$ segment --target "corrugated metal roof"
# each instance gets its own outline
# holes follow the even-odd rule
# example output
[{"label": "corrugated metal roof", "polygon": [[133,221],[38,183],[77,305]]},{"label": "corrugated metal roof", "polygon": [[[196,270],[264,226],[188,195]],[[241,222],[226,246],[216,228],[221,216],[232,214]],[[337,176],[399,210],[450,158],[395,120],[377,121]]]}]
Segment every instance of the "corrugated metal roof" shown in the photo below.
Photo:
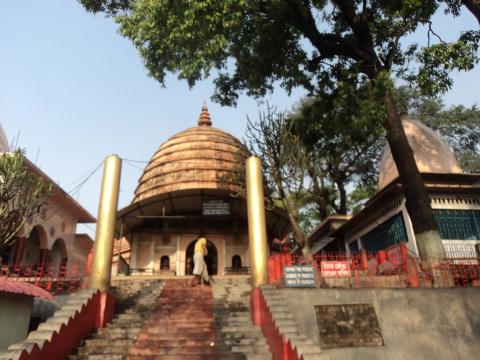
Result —
[{"label": "corrugated metal roof", "polygon": [[14,281],[3,278],[0,278],[0,292],[4,292],[21,294],[29,296],[38,297],[47,300],[54,300],[53,296],[45,290],[35,285],[19,281]]}]

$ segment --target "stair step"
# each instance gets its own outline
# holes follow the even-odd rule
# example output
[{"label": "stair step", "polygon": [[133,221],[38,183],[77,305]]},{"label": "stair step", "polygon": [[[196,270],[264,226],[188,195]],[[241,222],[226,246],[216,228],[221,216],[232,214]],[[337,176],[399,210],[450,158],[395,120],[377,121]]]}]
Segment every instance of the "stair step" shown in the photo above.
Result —
[{"label": "stair step", "polygon": [[131,345],[129,344],[130,345],[116,346],[111,345],[109,346],[88,346],[88,345],[77,350],[79,355],[86,354],[93,354],[97,355],[102,354],[117,354],[121,355],[127,353],[129,350]]},{"label": "stair step", "polygon": [[110,333],[106,332],[101,334],[94,334],[91,339],[97,339],[116,340],[120,340],[127,339],[132,340],[136,339],[140,330],[137,331],[124,333]]},{"label": "stair step", "polygon": [[220,359],[219,357],[213,356],[210,354],[196,354],[194,355],[190,354],[174,355],[168,354],[170,355],[136,355],[138,356],[132,355],[128,355],[128,360],[211,360]]},{"label": "stair step", "polygon": [[263,360],[272,358],[260,328],[252,324],[250,309],[250,295],[251,287],[247,279],[215,281],[212,287],[190,287],[187,280],[167,280],[163,283],[150,283],[146,281],[139,282],[134,280],[127,283],[116,282],[115,292],[119,295],[114,320],[105,328],[92,335],[78,351],[77,355],[70,355],[69,360],[98,360],[102,359],[121,360],[209,360]]},{"label": "stair step", "polygon": [[127,358],[127,356],[123,354],[124,355],[112,354],[109,355],[103,354],[99,355],[71,355],[67,358],[70,360],[123,360]]},{"label": "stair step", "polygon": [[85,345],[88,347],[100,347],[119,346],[128,346],[132,343],[131,342],[130,340],[122,339],[115,340],[111,339],[89,339],[85,340]]},{"label": "stair step", "polygon": [[250,310],[250,295],[251,287],[247,281],[239,286],[238,282],[232,281],[222,283],[214,283],[215,315],[215,322],[221,355],[221,359],[232,360],[259,360],[272,359],[266,342],[260,328],[253,325]]},{"label": "stair step", "polygon": [[160,348],[134,348],[129,351],[129,355],[145,355],[149,356],[154,355],[211,355],[216,355],[218,350],[215,346],[184,346],[180,347],[176,346],[164,346]]},{"label": "stair step", "polygon": [[207,347],[211,347],[211,344],[215,344],[215,339],[160,339],[154,338],[156,339],[138,339],[135,345],[140,348],[161,348],[167,346],[176,346],[180,347],[183,346],[190,347],[194,346]]}]

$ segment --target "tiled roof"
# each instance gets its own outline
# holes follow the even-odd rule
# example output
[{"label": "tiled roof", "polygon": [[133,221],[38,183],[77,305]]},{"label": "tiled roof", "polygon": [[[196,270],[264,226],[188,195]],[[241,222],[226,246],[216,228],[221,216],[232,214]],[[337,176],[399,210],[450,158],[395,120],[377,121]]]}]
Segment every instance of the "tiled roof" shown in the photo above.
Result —
[{"label": "tiled roof", "polygon": [[4,292],[21,294],[29,296],[38,297],[47,300],[54,300],[53,296],[45,290],[39,287],[32,284],[26,283],[19,281],[14,281],[3,278],[0,278],[0,292]]},{"label": "tiled roof", "polygon": [[241,190],[235,175],[237,170],[242,168],[242,164],[248,156],[248,151],[240,141],[231,135],[219,129],[213,127],[207,108],[204,104],[197,127],[187,129],[173,136],[166,142],[161,145],[146,167],[135,192],[134,203],[163,194],[181,190],[202,189],[220,189],[236,193]]}]

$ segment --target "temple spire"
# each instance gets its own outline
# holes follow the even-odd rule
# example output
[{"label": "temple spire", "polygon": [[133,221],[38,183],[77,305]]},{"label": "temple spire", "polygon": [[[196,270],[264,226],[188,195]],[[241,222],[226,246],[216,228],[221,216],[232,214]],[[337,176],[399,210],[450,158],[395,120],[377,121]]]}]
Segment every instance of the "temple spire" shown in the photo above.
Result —
[{"label": "temple spire", "polygon": [[212,124],[206,103],[204,101],[198,123],[198,126],[208,126],[208,127],[212,126]]}]

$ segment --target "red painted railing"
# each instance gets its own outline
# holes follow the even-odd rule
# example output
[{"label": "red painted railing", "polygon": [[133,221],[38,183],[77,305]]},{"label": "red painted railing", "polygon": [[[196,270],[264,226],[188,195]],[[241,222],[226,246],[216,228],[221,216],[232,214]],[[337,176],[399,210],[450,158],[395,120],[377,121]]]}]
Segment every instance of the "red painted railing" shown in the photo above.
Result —
[{"label": "red painted railing", "polygon": [[[355,288],[370,287],[383,287],[387,288],[406,287],[416,288],[421,287],[455,287],[480,286],[480,258],[449,258],[422,260],[410,252],[403,243],[374,253],[361,252],[352,256],[345,253],[319,253],[314,255],[311,264],[316,268],[319,286],[328,287],[351,287]],[[309,263],[302,255],[291,255],[287,253],[271,255],[269,259],[269,276],[271,284],[282,284],[284,276],[284,266],[289,265],[297,265]]]},{"label": "red painted railing", "polygon": [[[47,331],[47,339],[42,338],[35,340],[29,337],[26,341],[30,346],[20,346],[20,351],[16,354],[15,358],[19,360],[61,360],[67,358],[74,348],[79,346],[84,339],[91,334],[94,330],[102,327],[113,318],[115,304],[115,300],[112,294],[97,291],[70,317],[62,323],[57,330],[51,331]],[[17,351],[9,347],[9,351]]]},{"label": "red painted railing", "polygon": [[33,284],[42,288],[52,293],[58,293],[71,292],[84,287],[83,277],[87,274],[85,269],[75,264],[66,265],[68,264],[22,264],[20,265],[4,265],[0,266],[0,277],[4,277],[16,281],[21,281]]}]

